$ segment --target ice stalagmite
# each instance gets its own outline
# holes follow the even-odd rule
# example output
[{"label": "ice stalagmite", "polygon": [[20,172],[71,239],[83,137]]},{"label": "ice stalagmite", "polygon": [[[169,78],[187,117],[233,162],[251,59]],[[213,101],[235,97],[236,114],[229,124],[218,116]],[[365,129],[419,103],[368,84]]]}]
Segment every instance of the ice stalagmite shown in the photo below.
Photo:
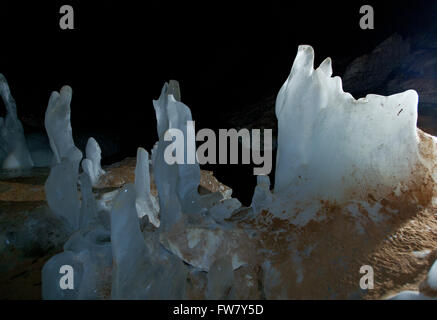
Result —
[{"label": "ice stalagmite", "polygon": [[161,226],[160,230],[167,230],[182,218],[182,209],[180,199],[178,195],[178,185],[179,177],[178,164],[168,164],[164,157],[165,150],[170,143],[169,141],[165,141],[164,136],[169,128],[168,104],[169,98],[176,102],[172,94],[168,92],[168,84],[165,82],[160,96],[158,100],[154,100],[153,103],[157,119],[157,127],[159,140],[152,151],[152,160],[154,177],[159,196],[160,220]]},{"label": "ice stalagmite", "polygon": [[[360,279],[357,269],[365,265],[371,265],[375,274],[390,274],[388,266],[394,261],[377,263],[381,246],[399,230],[399,226],[423,213],[425,208],[433,210],[437,174],[436,167],[437,151],[436,138],[423,132],[416,127],[418,95],[413,89],[386,97],[372,94],[357,100],[343,89],[340,77],[334,77],[330,58],[325,59],[318,68],[314,69],[314,52],[312,47],[304,45],[299,47],[289,76],[278,93],[275,110],[278,121],[278,143],[274,189],[270,193],[267,180],[259,179],[252,202],[253,220],[249,220],[249,225],[258,232],[263,244],[263,262],[264,292],[267,299],[336,299],[343,299],[367,294],[356,290]],[[273,236],[272,243],[263,240]]]},{"label": "ice stalagmite", "polygon": [[[184,141],[184,159],[183,164],[177,163],[177,169],[179,178],[177,184],[177,192],[183,211],[188,214],[197,212],[201,209],[198,204],[199,200],[198,188],[200,180],[200,168],[195,156],[195,134],[193,126],[187,124],[192,121],[192,117],[190,109],[184,104],[176,99],[180,99],[180,92],[178,83],[175,81],[171,81],[170,84],[165,83],[160,96],[158,100],[153,100],[157,119],[158,135],[161,141],[170,140],[166,136],[167,130],[172,129],[177,129],[183,132],[183,136],[186,140],[186,146]],[[186,152],[185,150],[190,150],[194,152]]]},{"label": "ice stalagmite", "polygon": [[0,166],[4,169],[8,169],[29,168],[33,166],[33,162],[29,152],[24,133],[23,127],[17,116],[17,109],[15,101],[11,94],[6,78],[0,73],[0,93],[6,108],[6,114],[5,118],[0,117]]},{"label": "ice stalagmite", "polygon": [[[72,234],[69,240],[65,243],[63,252],[52,257],[44,266],[42,272],[42,294],[44,299],[108,299],[110,294],[109,290],[112,274],[112,250],[110,232],[106,227],[108,219],[103,212],[100,216],[92,187],[93,182],[103,172],[100,167],[100,149],[94,139],[89,139],[87,147],[87,158],[82,161],[83,172],[79,175],[79,165],[82,159],[82,152],[74,145],[70,120],[70,104],[72,92],[70,87],[66,86],[61,89],[60,93],[53,92],[50,98],[46,113],[45,124],[54,156],[54,162],[45,185],[45,190],[47,202],[51,210],[66,223]],[[63,266],[72,266],[70,272],[66,269],[61,273]],[[78,185],[80,180],[80,190],[79,194]],[[64,282],[64,289],[60,286]]]},{"label": "ice stalagmite", "polygon": [[271,204],[273,200],[273,197],[270,190],[270,180],[268,176],[264,176],[261,175],[257,176],[257,186],[255,187],[254,194],[252,199],[251,208],[252,206],[254,212],[261,212],[261,208],[264,206],[267,206]]},{"label": "ice stalagmite", "polygon": [[[92,177],[97,179],[96,168],[100,168],[100,150],[92,138],[89,142],[91,149],[82,163],[83,172],[79,178],[79,165],[82,155],[73,142],[70,123],[71,88],[65,87],[59,93],[52,93],[46,115],[46,125],[56,160],[46,184],[47,201],[52,211],[65,220],[74,232],[64,247],[64,252],[55,256],[43,268],[43,298],[182,299],[191,296],[219,299],[250,297],[273,299],[334,299],[359,298],[369,293],[359,289],[361,266],[372,266],[375,275],[391,275],[399,264],[398,251],[410,248],[416,240],[423,245],[420,235],[400,226],[417,218],[421,220],[435,213],[436,139],[416,128],[417,112],[417,95],[413,90],[387,97],[371,95],[357,101],[349,94],[343,92],[340,78],[332,76],[331,59],[326,59],[315,71],[313,67],[314,53],[310,46],[300,46],[289,77],[279,92],[276,103],[279,133],[275,186],[271,191],[269,176],[258,176],[251,207],[247,209],[235,198],[224,199],[221,193],[205,187],[205,176],[203,172],[201,196],[198,191],[200,180],[200,167],[187,150],[194,145],[194,128],[189,125],[192,118],[190,109],[180,101],[179,84],[174,81],[164,85],[160,97],[154,103],[158,125],[158,140],[151,152],[152,173],[159,199],[159,207],[152,196],[149,156],[146,150],[138,148],[134,184],[127,184],[111,193],[106,206],[97,207],[92,190]],[[183,163],[168,163],[168,148],[173,146],[172,128],[184,133]],[[60,277],[59,269],[63,265],[73,265],[76,292],[59,290]],[[436,289],[436,268],[433,267],[426,281],[427,289]],[[78,194],[78,176],[81,188]]]},{"label": "ice stalagmite", "polygon": [[[51,210],[57,215],[64,218],[71,230],[76,230],[79,228],[80,218],[80,202],[77,185],[78,181],[79,161],[71,161],[66,158],[51,168],[49,176],[45,184],[45,189],[47,202]],[[81,154],[79,150],[77,150],[73,157],[77,157]]]},{"label": "ice stalagmite", "polygon": [[[97,204],[92,191],[92,185],[91,180],[88,173],[84,172],[80,174],[79,179],[81,187],[81,192],[82,198],[80,210],[79,227],[82,228],[86,227],[96,221],[98,215],[97,210]],[[89,166],[91,161],[88,159],[84,159],[82,162],[82,167]]]},{"label": "ice stalagmite", "polygon": [[111,237],[113,252],[113,267],[112,290],[111,295],[112,299],[182,299],[185,294],[186,268],[178,258],[161,248],[155,237],[154,243],[148,245],[141,231],[136,208],[136,196],[135,187],[130,184],[121,190],[114,203],[111,213]]},{"label": "ice stalagmite", "polygon": [[55,163],[52,167],[48,178],[45,184],[45,188],[47,201],[50,208],[55,214],[63,218],[67,223],[71,230],[78,230],[80,223],[80,201],[77,188],[79,171],[79,165],[82,158],[82,152],[75,145],[73,140],[70,119],[70,104],[72,96],[72,89],[68,86],[64,86],[59,93],[54,91],[50,98],[46,112],[45,119],[45,125],[54,157]]},{"label": "ice stalagmite", "polygon": [[84,168],[83,164],[83,170],[87,172],[91,180],[92,185],[95,186],[97,183],[101,175],[102,175],[106,172],[101,168],[101,150],[96,140],[92,137],[90,137],[87,143],[86,148],[86,157],[89,161]]},{"label": "ice stalagmite", "polygon": [[159,211],[159,206],[154,196],[151,195],[150,190],[149,156],[146,150],[142,148],[138,148],[137,153],[137,161],[135,171],[135,180],[136,202],[136,207],[139,219],[147,215],[149,220],[154,226],[158,228],[160,224],[159,217],[158,219]]},{"label": "ice stalagmite", "polygon": [[276,194],[292,195],[292,198],[299,202],[324,200],[342,202],[352,199],[366,200],[370,193],[374,199],[381,199],[398,188],[408,188],[409,182],[416,179],[419,167],[427,166],[426,159],[422,159],[419,148],[419,136],[416,128],[418,95],[412,90],[386,97],[371,94],[356,101],[349,93],[343,92],[341,78],[332,76],[331,59],[326,59],[315,71],[313,67],[314,59],[314,52],[311,46],[300,46],[290,74],[277,96],[276,105],[276,115],[278,119],[278,150],[274,189]]},{"label": "ice stalagmite", "polygon": [[164,154],[165,148],[170,144],[167,141],[160,140],[156,146],[156,148],[152,154],[153,171],[155,182],[159,197],[160,219],[160,230],[164,231],[170,229],[173,225],[181,220],[182,216],[182,209],[177,192],[178,172],[176,164],[171,165],[167,164],[164,158]]},{"label": "ice stalagmite", "polygon": [[174,80],[170,80],[170,83],[165,83],[161,91],[160,97],[156,100],[153,100],[153,105],[155,110],[157,121],[157,126],[158,138],[161,138],[168,129],[169,127],[167,109],[168,99],[169,95],[172,95],[176,101],[181,101],[181,96],[178,82]]},{"label": "ice stalagmite", "polygon": [[113,299],[119,299],[123,298],[130,299],[141,299],[146,297],[145,286],[145,279],[141,279],[135,278],[139,275],[144,276],[144,270],[147,270],[147,256],[149,253],[140,229],[135,203],[136,196],[134,187],[131,185],[123,189],[115,200],[111,214],[111,234],[114,264],[112,287],[112,291],[111,295]]},{"label": "ice stalagmite", "polygon": [[52,150],[53,151],[56,163],[60,163],[62,159],[66,157],[74,161],[80,160],[82,156],[81,152],[79,160],[79,154],[73,140],[70,118],[71,114],[70,104],[72,99],[72,89],[68,85],[61,88],[59,93],[55,91],[51,94],[45,116],[45,125]]},{"label": "ice stalagmite", "polygon": [[[159,229],[161,244],[176,256],[193,266],[201,270],[207,271],[212,263],[226,255],[230,257],[232,268],[236,269],[250,260],[251,244],[247,242],[247,236],[243,231],[224,221],[242,206],[238,199],[227,199],[221,202],[223,196],[219,191],[202,195],[197,192],[200,182],[200,168],[195,158],[195,139],[194,128],[189,125],[192,118],[189,107],[178,101],[169,92],[174,89],[180,97],[177,82],[173,82],[169,85],[165,84],[159,99],[154,102],[158,125],[158,134],[161,138],[152,151],[152,164],[155,183],[158,190],[161,224]],[[166,158],[166,151],[180,141],[176,135],[176,142],[171,140],[171,134],[176,131],[183,134],[184,139],[183,158],[183,163],[176,162],[169,164]]]}]

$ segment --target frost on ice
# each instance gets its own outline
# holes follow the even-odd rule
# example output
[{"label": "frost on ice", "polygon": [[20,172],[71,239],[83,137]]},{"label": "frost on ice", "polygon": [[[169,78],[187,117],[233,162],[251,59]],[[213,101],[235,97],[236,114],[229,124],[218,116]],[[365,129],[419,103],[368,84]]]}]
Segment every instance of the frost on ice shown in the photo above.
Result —
[{"label": "frost on ice", "polygon": [[5,118],[0,117],[0,164],[2,169],[10,169],[29,168],[33,166],[33,162],[25,139],[23,127],[17,115],[17,110],[16,103],[13,97],[12,97],[8,83],[5,77],[0,73],[0,94],[6,108],[6,114]]}]

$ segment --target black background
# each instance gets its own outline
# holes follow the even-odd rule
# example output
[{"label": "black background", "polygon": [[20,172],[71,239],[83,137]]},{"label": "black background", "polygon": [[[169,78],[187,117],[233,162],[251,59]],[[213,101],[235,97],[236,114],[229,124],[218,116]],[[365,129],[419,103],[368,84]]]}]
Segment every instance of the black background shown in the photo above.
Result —
[{"label": "black background", "polygon": [[[200,2],[136,1],[2,1],[0,3],[0,72],[6,76],[17,103],[19,117],[30,116],[35,125],[25,127],[26,133],[43,129],[44,114],[50,93],[68,83],[73,89],[72,112],[72,132],[93,131],[120,137],[121,148],[117,155],[109,159],[104,157],[103,162],[108,163],[135,155],[138,145],[150,149],[157,139],[155,115],[151,100],[157,98],[164,82],[174,78],[180,82],[183,102],[191,108],[197,128],[226,128],[225,122],[227,115],[233,111],[261,100],[277,92],[288,75],[299,44],[310,44],[315,48],[317,65],[327,56],[333,58],[334,75],[341,75],[346,65],[354,58],[370,51],[379,43],[395,32],[406,35],[435,27],[437,3],[433,1],[330,1],[242,2],[204,1]],[[359,26],[359,8],[364,4],[372,5],[375,12],[375,30],[361,30]],[[75,17],[75,30],[61,30],[59,26],[59,8],[64,4],[73,5]],[[217,176],[236,190],[239,179],[254,183],[251,166],[244,166],[238,179],[233,171]],[[252,195],[253,185],[247,191]],[[0,116],[5,113],[0,106]]]},{"label": "black background", "polygon": [[154,319],[205,319],[251,319],[255,320],[272,319],[289,319],[301,315],[317,315],[323,312],[327,317],[338,319],[385,318],[389,319],[402,318],[412,319],[416,316],[419,309],[424,313],[432,314],[435,309],[435,301],[391,301],[386,300],[378,301],[355,301],[309,300],[303,301],[275,300],[253,301],[235,302],[234,304],[259,304],[263,306],[263,315],[224,315],[211,312],[204,317],[189,315],[173,315],[174,308],[181,305],[188,306],[203,306],[217,311],[217,304],[233,304],[230,301],[166,301],[162,300],[152,301],[72,301],[42,301],[6,301],[0,302],[1,310],[9,310],[22,318],[34,317],[39,314],[50,319],[59,319],[59,315],[72,317],[83,317],[84,313],[97,318],[118,317],[126,317],[127,309],[130,314],[139,314],[146,317],[152,314]]}]

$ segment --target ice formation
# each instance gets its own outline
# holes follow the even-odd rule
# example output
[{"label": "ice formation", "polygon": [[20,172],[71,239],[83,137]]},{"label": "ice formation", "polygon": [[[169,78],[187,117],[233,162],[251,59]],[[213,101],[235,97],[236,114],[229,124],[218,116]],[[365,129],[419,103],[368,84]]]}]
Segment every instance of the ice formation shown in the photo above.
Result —
[{"label": "ice formation", "polygon": [[87,160],[85,166],[82,161],[82,168],[89,176],[92,184],[94,187],[97,183],[101,175],[105,173],[101,166],[101,150],[96,140],[92,137],[90,137],[87,143],[86,148],[86,158]]},{"label": "ice formation", "polygon": [[186,267],[177,257],[169,253],[160,246],[156,238],[157,234],[148,234],[146,238],[141,231],[136,208],[136,191],[134,185],[129,185],[122,189],[115,201],[111,213],[111,238],[113,249],[113,272],[111,298],[116,299],[183,299],[185,295]]},{"label": "ice formation", "polygon": [[55,163],[60,163],[64,157],[74,161],[81,160],[82,156],[82,153],[79,154],[73,139],[70,118],[71,112],[70,105],[72,97],[72,89],[68,86],[63,86],[59,92],[54,91],[50,96],[45,116],[45,126],[49,139],[51,148],[55,158]]},{"label": "ice formation", "polygon": [[140,218],[147,216],[151,224],[157,228],[161,225],[158,217],[159,211],[159,206],[157,201],[155,197],[151,194],[150,185],[149,160],[149,156],[147,151],[142,148],[138,148],[137,155],[137,161],[135,171],[135,186],[136,198],[135,203],[138,216]]},{"label": "ice formation", "polygon": [[[104,205],[95,200],[92,186],[100,160],[97,144],[90,142],[94,147],[82,162],[83,173],[79,174],[79,164],[83,156],[74,145],[71,133],[70,112],[71,88],[65,86],[59,94],[52,93],[46,115],[46,126],[55,160],[46,184],[47,201],[52,211],[64,218],[75,232],[64,247],[64,252],[48,261],[43,270],[43,296],[49,298],[179,299],[187,297],[187,291],[194,290],[198,296],[211,299],[223,299],[255,296],[270,299],[303,298],[344,298],[356,294],[360,266],[367,263],[368,251],[385,241],[385,237],[407,217],[431,204],[434,196],[436,147],[434,138],[416,129],[418,95],[413,90],[387,97],[371,95],[357,101],[349,94],[343,92],[340,78],[332,76],[331,59],[326,59],[315,71],[313,67],[314,53],[310,46],[300,46],[289,77],[278,94],[276,108],[279,130],[275,185],[271,191],[269,176],[259,176],[250,208],[246,208],[236,199],[223,196],[219,191],[203,194],[199,193],[201,174],[199,164],[168,164],[164,158],[165,149],[172,142],[165,138],[170,128],[177,128],[187,134],[187,121],[192,121],[191,110],[180,101],[179,84],[174,81],[164,85],[158,100],[153,101],[157,122],[158,141],[152,149],[150,162],[147,150],[138,148],[134,183],[106,195]],[[73,264],[79,290],[68,295],[57,288],[60,275],[55,272],[61,264]],[[150,190],[153,179],[158,194],[159,206]],[[433,271],[429,285],[436,285]],[[206,283],[192,289],[193,283]]]},{"label": "ice formation", "polygon": [[72,135],[72,130],[70,120],[70,104],[72,96],[72,89],[68,86],[64,86],[59,93],[55,91],[51,94],[45,116],[45,125],[54,157],[54,162],[45,185],[46,197],[48,205],[55,214],[63,218],[68,223],[70,230],[77,230],[80,226],[80,200],[78,194],[78,190],[79,166],[82,159],[82,152],[75,146]]},{"label": "ice formation", "polygon": [[[92,221],[98,218],[98,213],[97,204],[92,193],[92,188],[97,182],[99,178],[104,172],[100,165],[101,155],[100,148],[94,138],[89,138],[86,148],[86,158],[82,160],[82,153],[74,144],[70,119],[71,115],[70,103],[72,98],[72,89],[68,86],[64,86],[59,93],[55,91],[51,94],[45,116],[45,124],[51,147],[54,157],[54,162],[51,168],[50,173],[45,185],[46,197],[49,206],[52,211],[66,222],[71,231],[75,231],[87,226]],[[82,167],[83,173],[79,175],[79,167]],[[78,188],[79,183],[81,186],[81,194]]]},{"label": "ice formation", "polygon": [[[45,123],[55,161],[51,169],[45,185],[47,203],[54,214],[62,219],[70,231],[72,237],[65,243],[63,252],[52,257],[44,266],[42,272],[42,294],[44,299],[100,299],[109,298],[109,289],[112,277],[112,244],[110,240],[109,219],[108,213],[100,211],[92,189],[92,179],[103,172],[100,167],[100,150],[96,142],[91,138],[87,146],[87,158],[82,161],[83,172],[79,174],[79,168],[82,158],[82,152],[74,145],[70,120],[70,104],[72,92],[70,87],[64,86],[59,93],[53,92],[50,98],[46,113]],[[73,267],[74,274],[73,281],[75,290],[62,290],[59,284],[62,279],[61,269],[64,265]],[[80,193],[78,188],[80,183]]]},{"label": "ice formation", "polygon": [[[268,237],[274,224],[277,232],[284,235],[275,237],[276,244],[265,242],[263,267],[266,298],[272,299],[293,298],[335,298],[342,294],[345,298],[352,294],[354,286],[352,282],[348,293],[344,282],[331,280],[360,269],[359,261],[366,255],[356,248],[374,248],[404,219],[413,216],[418,209],[431,206],[435,191],[435,179],[436,139],[416,129],[418,95],[412,90],[386,97],[371,94],[356,101],[350,94],[343,92],[341,78],[332,76],[331,59],[325,59],[318,68],[314,69],[314,52],[311,46],[300,46],[289,76],[278,93],[275,109],[278,122],[278,146],[274,189],[270,192],[267,178],[258,181],[252,204],[254,219],[248,224],[262,234],[261,238]],[[320,261],[316,266],[312,261]]]},{"label": "ice formation", "polygon": [[[57,145],[61,140],[68,141],[71,150],[77,150],[72,140],[68,99],[64,98],[65,103],[58,103],[55,98],[50,99],[46,124],[54,151],[60,161],[52,167],[50,175],[46,183],[47,200],[51,209],[67,221],[74,233],[62,253],[49,260],[43,270],[43,296],[48,299],[59,298],[73,299],[92,298],[135,299],[180,299],[186,297],[186,283],[188,269],[183,262],[189,263],[197,270],[207,271],[213,266],[207,296],[213,298],[228,298],[232,296],[228,289],[232,284],[233,270],[245,264],[254,248],[246,234],[225,220],[242,207],[238,199],[226,198],[219,191],[201,195],[197,192],[200,181],[200,169],[198,164],[192,165],[168,164],[164,159],[164,149],[171,142],[163,140],[165,132],[171,127],[186,130],[184,122],[191,119],[191,111],[166,90],[173,90],[180,99],[178,83],[173,81],[170,86],[165,85],[160,98],[155,104],[159,127],[164,131],[158,133],[160,138],[152,151],[152,169],[159,198],[159,206],[150,189],[149,157],[147,151],[142,148],[138,149],[134,185],[129,184],[110,196],[108,206],[100,205],[94,198],[91,178],[92,160],[87,158],[82,161],[83,173],[79,174],[78,166],[82,154],[59,151]],[[61,275],[53,272],[63,264],[73,265],[75,269],[75,283],[81,288],[74,294],[62,293],[54,283],[58,283]],[[65,123],[60,134],[52,123],[56,121]],[[56,113],[54,105],[63,109],[60,117],[48,116]],[[110,217],[110,238],[105,223],[105,218]],[[106,271],[100,275],[95,274],[101,268]],[[71,88],[63,92],[71,95]],[[107,263],[110,257],[113,262],[112,266]],[[97,277],[92,281],[87,279],[92,276]],[[227,281],[221,281],[225,273]],[[80,194],[77,188],[80,180]]]},{"label": "ice formation", "polygon": [[5,77],[0,73],[0,94],[6,108],[6,114],[5,118],[0,117],[0,164],[2,169],[8,169],[29,168],[33,166],[33,162],[25,139],[23,127],[17,115],[17,110],[16,103],[11,94],[9,86]]},{"label": "ice formation", "polygon": [[[92,190],[92,183],[89,175],[87,172],[83,172],[79,175],[79,179],[81,190],[81,198],[79,224],[79,226],[82,227],[90,225],[98,219],[98,210],[97,203],[94,197]],[[89,159],[83,159],[82,164],[91,162]]]},{"label": "ice formation", "polygon": [[257,175],[257,186],[255,187],[254,194],[252,199],[251,208],[252,206],[254,212],[260,212],[262,208],[271,204],[273,200],[273,197],[270,190],[270,180],[268,176],[263,176],[259,175],[258,177]]},{"label": "ice formation", "polygon": [[[46,262],[42,271],[42,295],[43,299],[105,299],[109,298],[110,286],[112,275],[112,252],[110,240],[110,233],[102,227],[98,227],[93,229],[84,229],[72,235],[64,246],[64,252],[56,255]],[[73,269],[73,289],[61,289],[60,284],[63,275],[60,271],[62,266],[71,266]]]},{"label": "ice formation", "polygon": [[[183,131],[187,139],[191,136],[193,140],[188,140],[186,144],[195,143],[193,135],[187,135],[187,122],[192,120],[190,108],[175,99],[171,90],[180,87],[173,82],[173,86],[165,84],[158,100],[154,100],[154,104],[158,125],[158,132],[159,140],[152,152],[152,167],[159,198],[161,242],[165,248],[187,263],[201,270],[207,271],[215,260],[228,254],[231,258],[234,270],[248,261],[251,244],[239,245],[247,240],[247,236],[244,232],[233,225],[224,221],[241,207],[241,203],[236,199],[223,199],[223,195],[219,192],[202,195],[198,193],[200,178],[200,168],[198,163],[192,164],[187,164],[186,153],[184,164],[168,164],[164,158],[164,151],[171,142],[165,139],[166,132],[173,127]],[[176,90],[179,97],[181,92]]]},{"label": "ice formation", "polygon": [[222,221],[231,217],[234,212],[241,208],[242,204],[241,203],[238,199],[234,198],[229,198],[231,199],[225,199],[223,200],[219,203],[209,209],[209,212],[212,217],[217,221]]},{"label": "ice formation", "polygon": [[[352,201],[377,202],[392,195],[399,196],[418,189],[423,181],[430,181],[434,184],[435,174],[433,164],[429,156],[435,153],[435,138],[416,130],[418,95],[412,90],[386,97],[371,94],[363,98],[356,100],[348,93],[343,92],[341,78],[332,76],[332,67],[330,58],[325,59],[318,68],[314,69],[314,52],[311,46],[300,46],[289,76],[278,93],[276,104],[276,115],[278,119],[278,145],[273,202],[267,191],[263,192],[257,187],[254,205],[258,207],[257,211],[263,208],[280,216],[284,209],[304,224],[311,220],[319,210],[321,202],[342,205]],[[264,206],[258,197],[267,197]],[[433,192],[428,185],[426,193]],[[303,212],[298,218],[296,211]],[[415,194],[410,198],[419,198]]]},{"label": "ice formation", "polygon": [[342,201],[352,199],[366,199],[369,192],[381,199],[400,183],[407,183],[411,178],[412,173],[422,161],[419,154],[419,140],[416,128],[418,95],[413,90],[387,97],[371,95],[356,101],[350,94],[343,92],[340,77],[332,77],[331,59],[327,59],[314,71],[314,53],[311,46],[300,46],[289,77],[281,88],[276,101],[276,112],[279,128],[277,165],[275,179],[275,192],[293,194],[302,201],[312,198],[336,201]]},{"label": "ice formation", "polygon": [[168,143],[161,140],[156,146],[152,154],[153,171],[156,187],[158,191],[160,214],[160,230],[167,230],[182,219],[182,210],[180,201],[177,193],[178,171],[176,165],[169,165],[165,162],[164,155],[164,151]]},{"label": "ice formation", "polygon": [[432,289],[432,290],[437,291],[437,259],[432,266],[428,274],[427,281],[428,286]]},{"label": "ice formation", "polygon": [[223,257],[216,260],[212,265],[208,273],[208,284],[206,296],[207,300],[223,300],[234,299],[233,289],[234,281],[234,272],[231,261],[228,257]]},{"label": "ice formation", "polygon": [[[159,141],[157,150],[161,151],[165,150],[164,145],[168,145],[168,141],[165,140],[165,134],[168,129],[178,129],[182,131],[185,137],[188,137],[187,130],[190,130],[187,126],[187,122],[192,120],[191,111],[186,105],[175,99],[180,97],[179,85],[175,81],[171,81],[169,86],[166,82],[158,100],[153,101],[158,124],[157,123]],[[190,164],[187,160],[187,155],[185,152],[184,157],[184,164],[177,164],[178,178],[176,184],[177,193],[180,201],[183,200],[180,204],[182,209],[185,213],[192,213],[197,212],[202,209],[198,205],[199,199],[198,188],[200,180],[200,167],[195,158],[194,164]],[[187,141],[187,145],[191,144],[195,146],[194,138],[192,141]],[[165,167],[171,167],[165,161],[162,165]],[[154,176],[159,177],[159,174]]]}]

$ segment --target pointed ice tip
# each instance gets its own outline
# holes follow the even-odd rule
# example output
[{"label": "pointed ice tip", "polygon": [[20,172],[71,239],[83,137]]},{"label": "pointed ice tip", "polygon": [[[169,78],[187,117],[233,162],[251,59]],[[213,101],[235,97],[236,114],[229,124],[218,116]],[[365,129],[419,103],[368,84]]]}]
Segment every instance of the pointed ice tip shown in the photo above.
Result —
[{"label": "pointed ice tip", "polygon": [[318,69],[322,70],[328,77],[331,77],[333,72],[332,67],[332,61],[330,57],[328,57],[321,63]]},{"label": "pointed ice tip", "polygon": [[57,99],[59,99],[60,93],[56,91],[52,91],[52,92],[49,98],[49,104],[48,102],[49,107],[54,105]]},{"label": "pointed ice tip", "polygon": [[140,146],[137,150],[137,159],[143,159],[148,160],[149,156],[148,151],[141,147]]},{"label": "pointed ice tip", "polygon": [[101,152],[101,149],[97,141],[92,137],[90,137],[87,142],[85,150],[86,150],[86,157],[89,159],[93,159],[97,156],[100,156]]},{"label": "pointed ice tip", "polygon": [[155,109],[155,110],[160,107],[159,106],[158,103],[164,99],[167,95],[168,88],[168,84],[169,83],[165,82],[161,90],[160,96],[155,100],[156,99],[151,100],[153,101],[153,105]]},{"label": "pointed ice tip", "polygon": [[312,47],[308,45],[299,45],[298,50],[292,69],[293,70],[299,69],[304,70],[310,73],[314,70],[314,51]]},{"label": "pointed ice tip", "polygon": [[4,92],[5,92],[9,91],[9,87],[6,77],[2,74],[0,72],[0,89]]},{"label": "pointed ice tip", "polygon": [[61,88],[60,92],[61,96],[63,94],[67,94],[71,95],[72,93],[72,89],[69,85],[65,85]]},{"label": "pointed ice tip", "polygon": [[65,112],[70,113],[70,105],[72,98],[72,89],[70,86],[66,85],[62,87],[60,91],[60,96],[59,100],[58,100],[61,105],[61,107],[64,111]]},{"label": "pointed ice tip", "polygon": [[173,95],[175,99],[175,100],[180,102],[181,100],[180,86],[178,81],[176,80],[170,80],[168,86],[168,90],[167,94],[169,95]]},{"label": "pointed ice tip", "polygon": [[167,83],[169,82],[165,82],[163,86],[161,91],[163,92],[167,92],[169,84]]}]

